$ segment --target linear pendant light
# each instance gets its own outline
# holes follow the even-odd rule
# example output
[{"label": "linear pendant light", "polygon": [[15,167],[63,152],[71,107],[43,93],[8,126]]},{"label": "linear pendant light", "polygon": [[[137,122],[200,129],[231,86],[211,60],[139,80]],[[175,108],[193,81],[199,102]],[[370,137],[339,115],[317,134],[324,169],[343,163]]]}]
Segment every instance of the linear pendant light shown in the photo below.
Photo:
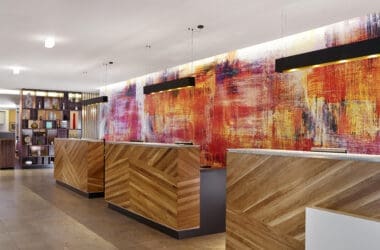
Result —
[{"label": "linear pendant light", "polygon": [[108,102],[108,96],[98,96],[100,97],[96,97],[91,99],[84,100],[82,101],[82,105],[88,105],[100,103],[104,103]]},{"label": "linear pendant light", "polygon": [[324,49],[314,51],[296,55],[276,59],[275,64],[275,72],[283,72],[289,70],[316,65],[324,64],[328,64],[336,62],[338,63],[345,60],[375,55],[380,53],[380,37],[352,43]]},{"label": "linear pendant light", "polygon": [[178,80],[173,80],[156,84],[145,86],[143,87],[144,94],[152,94],[152,93],[165,91],[177,89],[186,87],[195,86],[195,78],[193,77],[185,77],[187,78],[176,79]]},{"label": "linear pendant light", "polygon": [[[99,96],[90,99],[84,100],[82,101],[82,105],[84,106],[103,103],[107,103],[108,101],[108,96]],[[108,61],[110,62],[103,63],[103,66],[105,66],[105,86],[107,85],[108,65],[112,65],[115,63],[112,61]]]}]

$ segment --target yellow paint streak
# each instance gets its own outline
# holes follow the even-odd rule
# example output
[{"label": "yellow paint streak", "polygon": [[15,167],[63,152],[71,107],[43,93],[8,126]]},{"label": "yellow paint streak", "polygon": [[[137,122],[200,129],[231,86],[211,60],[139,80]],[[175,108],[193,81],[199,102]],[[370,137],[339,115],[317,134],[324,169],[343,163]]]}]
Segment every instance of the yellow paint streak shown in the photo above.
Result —
[{"label": "yellow paint streak", "polygon": [[274,121],[275,132],[275,136],[277,140],[281,141],[283,147],[286,148],[291,146],[294,142],[294,136],[295,132],[294,123],[294,115],[295,115],[293,111],[287,108],[283,108],[279,107],[275,110],[273,117]]},{"label": "yellow paint streak", "polygon": [[359,101],[355,102],[348,102],[346,110],[349,121],[349,126],[351,135],[358,136],[372,140],[374,140],[376,136],[377,132],[377,122],[378,118],[376,115],[376,103],[368,101]]}]

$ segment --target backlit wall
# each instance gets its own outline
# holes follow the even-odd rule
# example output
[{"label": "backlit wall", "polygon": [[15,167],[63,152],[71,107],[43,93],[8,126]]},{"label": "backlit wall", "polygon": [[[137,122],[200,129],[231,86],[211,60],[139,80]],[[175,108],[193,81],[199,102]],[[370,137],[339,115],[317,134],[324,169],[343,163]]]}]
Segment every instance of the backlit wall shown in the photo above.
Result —
[{"label": "backlit wall", "polygon": [[[226,148],[262,148],[308,150],[313,146],[332,147],[346,147],[350,153],[380,154],[379,118],[380,110],[380,57],[300,70],[287,73],[274,73],[275,58],[277,58],[373,38],[380,36],[380,12],[361,18],[357,18],[288,37],[209,58],[104,87],[101,94],[107,94],[110,98],[109,103],[103,106],[101,115],[104,137],[108,141],[142,140],[152,142],[192,141],[201,146],[202,152],[201,161],[203,165],[225,166]],[[192,75],[196,76],[196,87],[148,95],[143,95],[143,86]]]}]

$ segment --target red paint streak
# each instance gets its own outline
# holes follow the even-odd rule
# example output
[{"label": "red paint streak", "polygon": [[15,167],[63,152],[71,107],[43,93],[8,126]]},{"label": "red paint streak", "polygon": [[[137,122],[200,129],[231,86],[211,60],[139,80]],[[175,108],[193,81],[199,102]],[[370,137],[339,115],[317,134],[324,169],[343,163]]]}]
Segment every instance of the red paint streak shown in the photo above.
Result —
[{"label": "red paint streak", "polygon": [[73,113],[73,129],[76,129],[76,115],[77,114]]}]

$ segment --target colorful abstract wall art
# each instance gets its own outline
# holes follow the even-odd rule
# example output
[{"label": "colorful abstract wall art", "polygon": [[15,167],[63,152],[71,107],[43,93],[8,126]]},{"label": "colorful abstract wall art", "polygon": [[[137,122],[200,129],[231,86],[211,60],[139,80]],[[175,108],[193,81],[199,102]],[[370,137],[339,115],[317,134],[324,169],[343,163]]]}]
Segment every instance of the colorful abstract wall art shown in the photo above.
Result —
[{"label": "colorful abstract wall art", "polygon": [[[214,167],[225,166],[226,148],[256,148],[309,150],[313,147],[346,147],[350,153],[380,154],[380,57],[371,58],[283,73],[275,73],[274,65],[277,58],[372,38],[380,37],[380,13],[375,13],[284,38],[194,62],[194,65],[190,64],[182,65],[103,88],[101,94],[110,96],[110,101],[102,110],[103,133],[106,141],[120,141],[137,140],[170,143],[177,141],[190,141],[201,146],[201,164]],[[147,95],[143,95],[143,86],[194,75],[196,79],[196,87]]]}]

